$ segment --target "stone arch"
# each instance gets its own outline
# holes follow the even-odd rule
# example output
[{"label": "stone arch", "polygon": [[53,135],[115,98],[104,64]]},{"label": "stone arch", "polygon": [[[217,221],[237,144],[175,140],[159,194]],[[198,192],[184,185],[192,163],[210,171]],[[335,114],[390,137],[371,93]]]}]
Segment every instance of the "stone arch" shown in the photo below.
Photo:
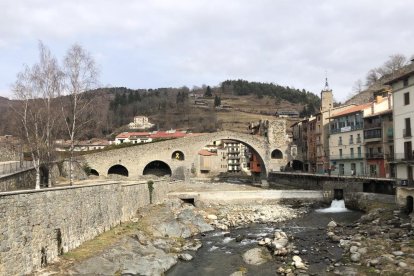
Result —
[{"label": "stone arch", "polygon": [[108,175],[114,174],[128,177],[129,173],[126,167],[122,165],[118,164],[117,165],[113,165],[113,166],[109,168],[108,173]]},{"label": "stone arch", "polygon": [[280,149],[276,149],[272,151],[271,154],[271,159],[283,159],[283,155],[282,151],[278,150]]},{"label": "stone arch", "polygon": [[169,165],[166,163],[162,161],[159,160],[155,160],[150,162],[144,167],[143,174],[143,175],[147,175],[164,176],[166,175],[170,176],[172,175],[172,171]]},{"label": "stone arch", "polygon": [[412,196],[407,196],[406,201],[406,210],[408,214],[412,213],[414,208],[414,201]]},{"label": "stone arch", "polygon": [[[246,146],[251,150],[251,154],[249,162],[251,165],[253,160],[256,164],[255,168],[256,166],[255,176],[267,176],[267,166],[265,162],[265,153],[263,149],[263,145],[261,141],[256,141],[261,138],[252,135],[237,133],[235,137],[234,134],[228,135],[218,135],[212,138],[206,139],[202,143],[198,141],[197,146],[198,146],[196,150],[195,155],[197,155],[200,150],[207,144],[211,144],[215,141],[222,140],[232,140],[241,143]],[[193,170],[193,168],[190,169]]]},{"label": "stone arch", "polygon": [[41,165],[39,168],[40,172],[40,185],[42,186],[46,186],[48,185],[49,175],[49,170],[45,165]]},{"label": "stone arch", "polygon": [[174,160],[184,161],[185,160],[185,156],[183,152],[178,150],[176,152],[175,150],[172,154],[171,158]]},{"label": "stone arch", "polygon": [[98,176],[99,176],[99,175],[98,171],[94,169],[90,169],[89,174],[89,175]]},{"label": "stone arch", "polygon": [[299,160],[294,159],[291,164],[292,164],[292,169],[297,171],[298,170],[302,171],[303,169],[303,162]]}]

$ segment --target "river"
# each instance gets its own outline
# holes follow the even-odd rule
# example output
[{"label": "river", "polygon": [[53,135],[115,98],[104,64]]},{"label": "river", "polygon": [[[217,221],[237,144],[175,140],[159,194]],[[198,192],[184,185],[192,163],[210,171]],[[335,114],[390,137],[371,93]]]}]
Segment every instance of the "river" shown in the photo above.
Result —
[{"label": "river", "polygon": [[[275,257],[270,261],[259,266],[247,265],[242,258],[242,254],[252,248],[257,247],[258,240],[267,237],[272,237],[276,229],[280,229],[290,235],[294,237],[294,242],[298,255],[309,264],[308,274],[319,274],[325,271],[326,267],[340,260],[342,253],[342,249],[338,247],[338,243],[333,242],[326,236],[326,226],[332,219],[338,223],[344,225],[351,224],[361,216],[360,212],[351,211],[343,212],[321,212],[317,210],[313,210],[302,217],[281,223],[271,224],[255,224],[240,228],[232,229],[229,232],[217,231],[210,232],[203,236],[198,237],[203,241],[203,247],[196,252],[194,258],[191,262],[185,262],[181,261],[167,272],[166,275],[171,276],[196,275],[228,275],[241,269],[247,269],[247,275],[275,275],[277,268],[283,265],[283,261],[281,257]],[[286,259],[287,262],[291,261],[292,253]],[[337,208],[332,211],[339,211]]]}]

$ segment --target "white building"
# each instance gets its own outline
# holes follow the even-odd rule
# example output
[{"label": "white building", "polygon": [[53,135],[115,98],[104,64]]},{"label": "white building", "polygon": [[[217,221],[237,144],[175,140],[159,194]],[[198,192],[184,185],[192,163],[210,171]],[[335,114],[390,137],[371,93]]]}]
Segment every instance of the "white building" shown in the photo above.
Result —
[{"label": "white building", "polygon": [[386,83],[392,86],[393,104],[394,104],[393,113],[394,145],[395,154],[394,154],[396,170],[396,178],[403,180],[408,180],[409,183],[413,183],[413,173],[414,159],[413,144],[414,140],[411,126],[414,119],[414,66],[413,66],[404,74],[399,76]]},{"label": "white building", "polygon": [[134,119],[134,121],[128,124],[129,128],[132,129],[148,129],[154,126],[154,124],[150,123],[148,117],[144,116],[135,116]]}]

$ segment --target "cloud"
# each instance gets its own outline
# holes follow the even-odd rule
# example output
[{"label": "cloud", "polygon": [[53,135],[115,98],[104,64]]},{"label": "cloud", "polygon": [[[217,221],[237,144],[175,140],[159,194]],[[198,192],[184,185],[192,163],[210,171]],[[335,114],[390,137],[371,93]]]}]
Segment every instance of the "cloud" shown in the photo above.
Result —
[{"label": "cloud", "polygon": [[401,0],[390,2],[385,0],[339,1],[317,0],[313,1],[263,0],[254,1],[242,0],[180,0],[174,1],[160,0],[90,1],[2,0],[0,8],[4,11],[0,20],[0,59],[4,61],[0,65],[0,87],[6,87],[12,82],[22,63],[32,63],[36,59],[37,40],[42,39],[60,58],[72,43],[78,42],[90,51],[101,65],[101,82],[136,88],[207,84],[214,85],[225,79],[234,78],[272,82],[307,89],[317,93],[323,86],[326,69],[336,97],[341,100],[350,92],[355,81],[364,78],[368,70],[382,64],[390,54],[400,53],[410,56],[414,39],[413,30],[405,23],[411,21],[411,11],[414,7],[414,2]]}]

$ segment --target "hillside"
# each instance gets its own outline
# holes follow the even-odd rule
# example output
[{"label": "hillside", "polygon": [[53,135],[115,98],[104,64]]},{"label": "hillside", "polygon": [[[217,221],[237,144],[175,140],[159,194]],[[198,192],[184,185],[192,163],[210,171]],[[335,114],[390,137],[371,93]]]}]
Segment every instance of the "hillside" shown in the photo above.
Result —
[{"label": "hillside", "polygon": [[389,86],[383,84],[394,78],[404,74],[409,71],[414,70],[414,63],[412,63],[405,66],[401,69],[392,74],[388,74],[388,75],[382,77],[372,85],[352,97],[345,102],[345,104],[357,104],[357,105],[366,103],[373,100],[374,99],[374,95],[379,91],[384,90],[390,90]]},{"label": "hillside", "polygon": [[[250,82],[242,80],[231,81],[229,80],[222,83],[220,87],[209,88],[212,93],[211,97],[204,97],[207,87],[190,90],[186,87],[177,88],[139,89],[135,90],[123,87],[101,88],[87,92],[93,100],[94,109],[90,116],[93,124],[83,132],[83,138],[103,137],[126,129],[126,125],[137,115],[144,115],[149,117],[151,122],[155,123],[157,129],[188,128],[196,132],[209,132],[222,129],[246,132],[249,122],[272,118],[276,111],[285,110],[303,112],[305,106],[306,112],[313,112],[319,108],[319,99],[316,95],[306,91],[264,83]],[[4,98],[0,100],[0,119],[9,121],[9,125],[0,127],[0,135],[9,134],[17,134],[17,121],[10,108],[3,107],[2,102],[6,107],[15,102]],[[221,100],[221,105],[227,108],[214,108],[214,99],[217,95]],[[195,103],[202,101],[202,106]]]}]

